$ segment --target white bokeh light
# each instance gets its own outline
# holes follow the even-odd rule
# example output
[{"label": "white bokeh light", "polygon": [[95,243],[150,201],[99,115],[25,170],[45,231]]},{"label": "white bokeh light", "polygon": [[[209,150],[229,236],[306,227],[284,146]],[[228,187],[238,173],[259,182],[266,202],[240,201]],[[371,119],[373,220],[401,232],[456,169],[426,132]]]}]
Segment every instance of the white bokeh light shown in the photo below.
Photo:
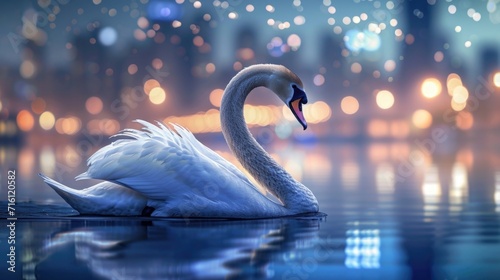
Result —
[{"label": "white bokeh light", "polygon": [[118,37],[117,31],[112,27],[104,27],[99,33],[98,38],[100,43],[106,46],[110,46],[117,42],[116,41]]}]

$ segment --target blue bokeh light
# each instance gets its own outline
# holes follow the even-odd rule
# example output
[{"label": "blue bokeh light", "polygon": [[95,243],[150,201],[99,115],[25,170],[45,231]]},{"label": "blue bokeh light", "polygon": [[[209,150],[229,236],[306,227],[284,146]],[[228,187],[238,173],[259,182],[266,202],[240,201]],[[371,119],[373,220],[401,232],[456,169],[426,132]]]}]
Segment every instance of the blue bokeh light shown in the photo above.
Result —
[{"label": "blue bokeh light", "polygon": [[172,21],[180,18],[182,13],[179,5],[172,3],[164,1],[151,1],[148,7],[148,14],[149,18],[153,20],[166,21]]},{"label": "blue bokeh light", "polygon": [[375,51],[379,49],[381,45],[381,40],[378,34],[368,30],[361,31],[352,29],[348,31],[344,37],[345,45],[349,50],[354,52],[358,52],[362,50],[371,51]]},{"label": "blue bokeh light", "polygon": [[112,27],[106,27],[101,30],[100,31],[98,37],[100,43],[105,46],[109,46],[113,45],[117,41],[118,35],[117,31]]}]

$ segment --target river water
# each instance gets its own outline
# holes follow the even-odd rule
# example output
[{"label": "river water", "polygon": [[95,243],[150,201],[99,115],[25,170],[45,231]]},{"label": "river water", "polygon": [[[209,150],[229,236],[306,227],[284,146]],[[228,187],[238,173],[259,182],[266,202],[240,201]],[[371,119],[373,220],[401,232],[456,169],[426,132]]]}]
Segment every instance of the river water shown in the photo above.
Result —
[{"label": "river water", "polygon": [[[84,160],[71,155],[71,148],[4,149],[4,162],[15,162],[10,166],[4,164],[2,168],[2,191],[0,241],[1,260],[10,252],[7,204],[7,188],[5,184],[9,167],[16,171],[15,241],[16,273],[8,272],[9,265],[4,259],[0,266],[2,279],[297,279],[500,279],[500,155],[494,141],[485,143],[467,143],[424,149],[413,142],[388,142],[276,144],[266,148],[291,174],[313,190],[319,201],[322,214],[287,218],[252,220],[201,220],[128,217],[98,217],[80,216],[37,177],[39,170],[81,189],[90,182],[72,183],[71,178],[84,170]],[[220,152],[227,156],[227,152],[221,148]]]}]

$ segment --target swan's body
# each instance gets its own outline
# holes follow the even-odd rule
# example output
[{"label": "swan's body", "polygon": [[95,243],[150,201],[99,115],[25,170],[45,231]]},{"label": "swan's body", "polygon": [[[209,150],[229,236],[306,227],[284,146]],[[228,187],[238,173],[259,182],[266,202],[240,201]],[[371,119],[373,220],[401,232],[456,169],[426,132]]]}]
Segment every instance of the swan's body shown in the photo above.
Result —
[{"label": "swan's body", "polygon": [[318,203],[312,192],[294,179],[267,154],[251,135],[246,126],[243,115],[243,107],[245,99],[252,89],[261,86],[268,87],[288,104],[299,121],[306,129],[306,124],[301,112],[301,105],[307,102],[300,79],[285,67],[276,65],[257,65],[244,69],[231,80],[224,93],[221,106],[221,123],[223,133],[229,146],[240,162],[261,185],[266,188],[280,200],[282,204],[275,203],[260,192],[236,167],[202,144],[187,130],[176,125],[171,129],[158,122],[158,126],[141,120],[137,121],[144,126],[143,130],[126,129],[116,136],[126,136],[102,148],[88,159],[88,171],[80,175],[76,179],[99,179],[107,181],[80,191],[69,188],[45,176],[41,175],[45,182],[53,188],[74,208],[82,214],[115,215],[147,215],[171,217],[199,217],[254,218],[286,216],[318,211]]}]

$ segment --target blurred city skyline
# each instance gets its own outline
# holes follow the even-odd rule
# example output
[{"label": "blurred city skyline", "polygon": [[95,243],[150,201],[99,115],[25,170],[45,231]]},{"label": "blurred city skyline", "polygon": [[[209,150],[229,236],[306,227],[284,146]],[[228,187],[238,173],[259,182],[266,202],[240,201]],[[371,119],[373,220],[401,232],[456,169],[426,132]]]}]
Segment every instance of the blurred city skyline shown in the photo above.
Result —
[{"label": "blurred city skyline", "polygon": [[[304,109],[311,126],[312,135],[320,137],[358,137],[403,139],[443,124],[465,131],[475,128],[494,127],[500,123],[492,104],[497,101],[500,84],[498,37],[493,31],[500,18],[495,1],[348,1],[273,1],[248,4],[241,1],[145,1],[118,2],[97,0],[84,2],[39,0],[4,4],[12,13],[2,19],[3,37],[0,45],[2,62],[0,92],[0,135],[6,136],[29,132],[79,135],[84,131],[89,134],[111,135],[128,126],[136,118],[180,123],[196,133],[220,131],[218,109],[221,93],[229,79],[243,67],[257,63],[280,63],[295,71],[303,80],[311,102]],[[270,94],[258,93],[250,97],[244,114],[251,127],[271,127],[280,138],[289,138],[298,128],[291,116]]]}]

